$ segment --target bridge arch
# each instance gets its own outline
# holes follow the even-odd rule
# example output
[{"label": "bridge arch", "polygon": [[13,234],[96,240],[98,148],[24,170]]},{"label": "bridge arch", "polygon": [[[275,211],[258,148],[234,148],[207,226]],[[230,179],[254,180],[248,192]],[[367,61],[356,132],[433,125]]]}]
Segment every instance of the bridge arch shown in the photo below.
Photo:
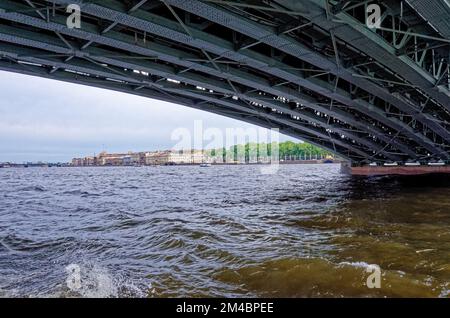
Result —
[{"label": "bridge arch", "polygon": [[[263,126],[267,123],[338,154],[354,162],[450,159],[450,136],[446,115],[424,107],[420,112],[417,103],[402,92],[389,92],[386,87],[367,79],[353,76],[343,57],[324,56],[294,39],[291,32],[301,29],[300,20],[291,21],[290,28],[282,30],[251,21],[247,15],[248,10],[241,16],[233,9],[199,0],[136,1],[82,1],[75,0],[35,1],[32,8],[13,0],[4,0],[0,7],[0,40],[1,69],[56,79],[75,81],[72,76],[82,84],[118,90],[154,98],[174,98],[176,103],[219,113]],[[47,17],[42,12],[50,2],[60,4],[79,3],[86,17],[81,29],[67,29],[64,13],[59,6]],[[260,50],[268,48],[286,56],[267,55]],[[248,38],[233,40],[228,35],[241,36],[246,27]],[[346,44],[341,38],[334,38],[334,47]],[[217,30],[222,30],[227,36],[219,37]],[[203,20],[191,22],[194,16]],[[299,65],[293,68],[293,57]],[[175,79],[179,84],[166,81]],[[207,32],[208,27],[216,30]],[[316,23],[308,20],[309,25]]]}]

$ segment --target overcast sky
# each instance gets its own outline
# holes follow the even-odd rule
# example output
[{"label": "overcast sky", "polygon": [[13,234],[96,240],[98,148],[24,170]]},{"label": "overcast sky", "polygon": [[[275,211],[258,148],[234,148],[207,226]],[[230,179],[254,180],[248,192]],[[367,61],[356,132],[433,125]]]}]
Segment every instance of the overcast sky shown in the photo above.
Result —
[{"label": "overcast sky", "polygon": [[[163,149],[170,149],[178,143],[171,138],[176,129],[185,128],[192,132],[196,121],[202,121],[204,129],[218,128],[225,134],[226,128],[250,128],[254,126],[241,122],[205,112],[173,104],[126,94],[78,85],[0,71],[0,162],[48,161],[46,162],[69,161],[72,157],[92,155],[103,150],[111,152],[141,151]],[[282,136],[281,140],[291,139]]]}]

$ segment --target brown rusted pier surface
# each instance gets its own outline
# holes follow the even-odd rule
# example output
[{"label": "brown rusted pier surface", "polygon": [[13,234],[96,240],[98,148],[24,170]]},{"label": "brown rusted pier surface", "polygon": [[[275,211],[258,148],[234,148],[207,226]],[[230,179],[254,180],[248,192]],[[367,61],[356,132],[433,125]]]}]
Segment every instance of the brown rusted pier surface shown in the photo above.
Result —
[{"label": "brown rusted pier surface", "polygon": [[348,164],[342,164],[341,167],[343,173],[345,173],[357,176],[369,176],[392,175],[416,175],[439,174],[448,174],[450,178],[450,165],[442,166],[429,166],[425,165],[419,166],[366,166],[352,167]]}]

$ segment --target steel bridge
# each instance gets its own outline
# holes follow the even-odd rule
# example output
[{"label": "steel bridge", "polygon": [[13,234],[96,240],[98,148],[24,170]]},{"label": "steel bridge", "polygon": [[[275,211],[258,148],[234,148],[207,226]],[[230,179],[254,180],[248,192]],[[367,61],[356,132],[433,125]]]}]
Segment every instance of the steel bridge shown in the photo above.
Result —
[{"label": "steel bridge", "polygon": [[[450,0],[384,0],[362,1],[312,0],[74,0],[0,0],[0,70],[26,74],[113,90],[171,102],[211,112],[269,128],[279,128],[281,133],[295,137],[333,152],[357,165],[371,162],[450,161]],[[69,28],[67,5],[76,4],[81,8],[81,28]],[[381,10],[380,27],[371,29],[366,24],[370,4],[377,4]]]}]

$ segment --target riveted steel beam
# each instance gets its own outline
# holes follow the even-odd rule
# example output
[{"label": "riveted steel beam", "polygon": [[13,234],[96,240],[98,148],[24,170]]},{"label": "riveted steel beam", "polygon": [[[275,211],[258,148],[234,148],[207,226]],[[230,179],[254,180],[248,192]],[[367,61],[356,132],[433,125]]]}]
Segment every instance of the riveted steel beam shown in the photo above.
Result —
[{"label": "riveted steel beam", "polygon": [[413,8],[430,23],[433,27],[437,29],[442,36],[449,40],[450,40],[450,5],[448,1],[444,0],[435,0],[431,1],[427,0],[406,0],[412,8]]},{"label": "riveted steel beam", "polygon": [[[336,20],[327,19],[325,1],[319,0],[306,0],[314,10],[315,15],[303,15],[325,30],[329,31],[333,30],[338,37],[368,55],[374,58],[380,63],[393,70],[407,80],[418,87],[441,104],[445,108],[450,112],[450,92],[444,88],[440,90],[434,87],[435,80],[431,74],[416,64],[407,56],[397,56],[396,52],[396,48],[382,38],[364,25],[355,19],[345,11],[341,11],[335,14]],[[275,2],[288,7],[292,4],[290,0],[278,0]],[[317,9],[321,10],[319,15]],[[440,3],[440,0],[435,1]]]}]

